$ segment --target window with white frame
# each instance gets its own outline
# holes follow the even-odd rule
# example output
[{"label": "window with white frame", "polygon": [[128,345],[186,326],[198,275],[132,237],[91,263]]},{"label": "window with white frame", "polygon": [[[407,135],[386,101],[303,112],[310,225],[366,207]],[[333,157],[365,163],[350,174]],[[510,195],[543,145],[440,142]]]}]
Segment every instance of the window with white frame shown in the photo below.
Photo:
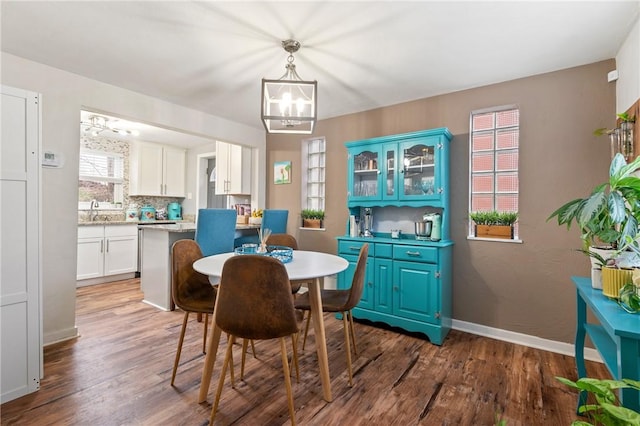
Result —
[{"label": "window with white frame", "polygon": [[326,144],[324,137],[303,139],[301,152],[302,154],[301,162],[302,178],[302,209],[320,210],[324,211],[325,207],[325,158]]},{"label": "window with white frame", "polygon": [[[518,164],[519,158],[519,109],[515,106],[502,107],[473,111],[470,118],[470,187],[469,208],[471,212],[483,211],[518,212],[519,186]],[[473,235],[473,224],[470,220],[469,235]],[[514,231],[514,238],[517,238],[517,222]]]},{"label": "window with white frame", "polygon": [[101,209],[110,208],[116,208],[116,203],[123,203],[124,169],[124,159],[121,154],[90,150],[81,150],[80,154],[79,169],[79,209],[89,209],[92,200],[97,200]]}]

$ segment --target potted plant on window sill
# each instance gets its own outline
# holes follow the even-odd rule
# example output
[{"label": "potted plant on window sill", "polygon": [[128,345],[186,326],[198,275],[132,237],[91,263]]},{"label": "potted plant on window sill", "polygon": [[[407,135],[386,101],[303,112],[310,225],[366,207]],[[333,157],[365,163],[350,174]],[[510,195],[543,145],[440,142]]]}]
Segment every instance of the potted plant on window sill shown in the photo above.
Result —
[{"label": "potted plant on window sill", "polygon": [[325,215],[323,210],[305,209],[301,212],[303,223],[303,227],[314,228],[322,228],[322,222],[324,219],[324,215]]},{"label": "potted plant on window sill", "polygon": [[514,235],[513,226],[518,219],[518,212],[477,211],[475,212],[471,212],[469,216],[474,223],[474,236],[482,238],[513,239]]},{"label": "potted plant on window sill", "polygon": [[[637,258],[640,251],[638,224],[640,220],[640,179],[633,174],[640,166],[640,157],[627,164],[622,154],[618,153],[614,157],[609,168],[609,181],[598,185],[589,196],[572,200],[563,205],[551,214],[547,220],[555,217],[560,225],[566,225],[568,230],[573,223],[580,227],[582,244],[581,251],[592,258],[592,285],[596,288],[602,288],[602,283],[598,284],[600,269],[608,263],[621,264],[619,259],[621,255]],[[627,260],[627,266],[637,266],[637,260]],[[594,246],[598,251],[594,251]]]}]

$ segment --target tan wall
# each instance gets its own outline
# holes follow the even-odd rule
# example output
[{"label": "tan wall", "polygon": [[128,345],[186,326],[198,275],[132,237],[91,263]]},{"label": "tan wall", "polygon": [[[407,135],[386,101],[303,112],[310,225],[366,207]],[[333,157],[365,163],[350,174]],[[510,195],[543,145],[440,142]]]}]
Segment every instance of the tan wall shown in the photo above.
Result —
[{"label": "tan wall", "polygon": [[[611,60],[566,70],[430,98],[365,112],[325,120],[318,123],[315,135],[327,137],[327,192],[325,232],[299,231],[298,226],[300,207],[300,143],[302,136],[269,135],[267,141],[267,207],[290,209],[289,231],[297,236],[302,248],[336,253],[335,237],[344,234],[348,213],[346,207],[346,141],[447,126],[454,136],[451,146],[451,235],[455,243],[453,255],[453,306],[455,319],[569,343],[573,342],[575,330],[575,295],[570,275],[589,275],[588,259],[573,249],[579,247],[578,230],[568,231],[545,219],[565,201],[587,194],[593,187],[606,179],[610,156],[606,138],[592,136],[593,129],[613,126],[615,114],[615,83],[607,83],[607,72],[615,68],[615,62]],[[469,117],[472,110],[515,103],[520,109],[520,234],[523,244],[488,242],[467,240],[469,128]],[[273,161],[292,160],[292,185],[273,185]]]}]

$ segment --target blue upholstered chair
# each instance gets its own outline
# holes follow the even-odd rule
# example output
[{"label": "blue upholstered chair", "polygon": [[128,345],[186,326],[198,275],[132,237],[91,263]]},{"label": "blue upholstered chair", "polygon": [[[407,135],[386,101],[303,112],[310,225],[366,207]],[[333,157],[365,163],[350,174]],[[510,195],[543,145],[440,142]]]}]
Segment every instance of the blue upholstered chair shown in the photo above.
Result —
[{"label": "blue upholstered chair", "polygon": [[262,223],[261,227],[264,231],[264,229],[270,229],[273,234],[286,234],[287,230],[288,210],[267,209],[263,211]]},{"label": "blue upholstered chair", "polygon": [[234,246],[236,219],[236,211],[232,209],[199,209],[196,227],[195,241],[199,244],[203,256],[208,256],[221,253],[230,252],[234,251]]}]

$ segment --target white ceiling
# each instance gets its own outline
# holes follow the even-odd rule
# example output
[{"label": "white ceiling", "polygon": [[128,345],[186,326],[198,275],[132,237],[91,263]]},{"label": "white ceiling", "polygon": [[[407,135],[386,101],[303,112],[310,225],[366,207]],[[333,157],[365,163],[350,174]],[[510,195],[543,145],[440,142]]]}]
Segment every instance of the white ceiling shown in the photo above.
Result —
[{"label": "white ceiling", "polygon": [[638,16],[640,1],[496,1],[431,1],[275,2],[207,1],[203,2],[111,1],[1,1],[1,35],[2,51],[201,111],[260,128],[260,78],[278,78],[285,72],[286,56],[280,41],[293,37],[303,44],[294,61],[303,80],[318,80],[318,116],[322,119],[614,58]]}]

